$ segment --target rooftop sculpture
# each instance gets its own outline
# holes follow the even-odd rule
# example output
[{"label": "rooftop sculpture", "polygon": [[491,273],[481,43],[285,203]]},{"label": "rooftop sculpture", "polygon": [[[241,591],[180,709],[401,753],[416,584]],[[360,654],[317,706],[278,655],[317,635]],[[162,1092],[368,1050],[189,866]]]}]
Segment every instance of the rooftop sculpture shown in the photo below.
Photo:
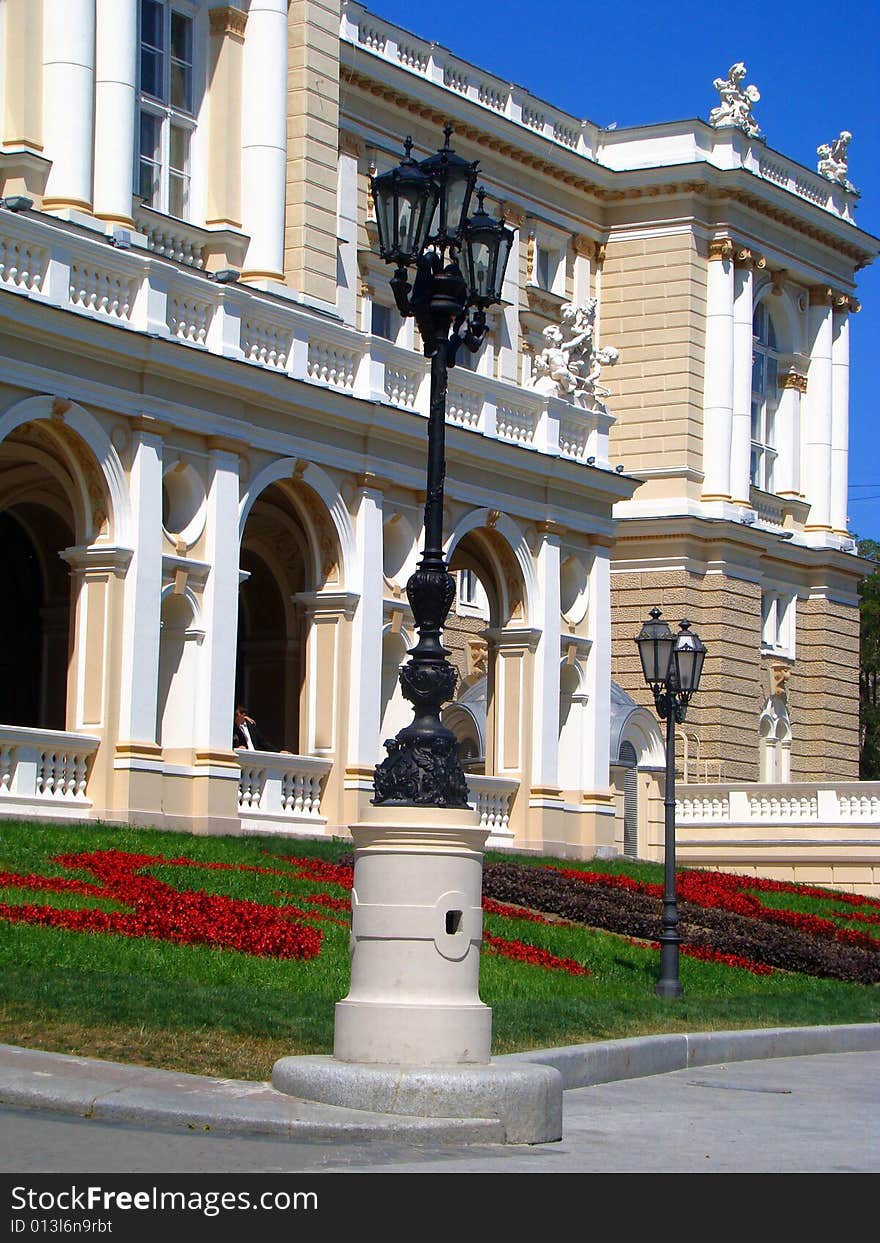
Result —
[{"label": "rooftop sculpture", "polygon": [[531,386],[540,392],[568,399],[581,406],[592,406],[597,398],[608,395],[609,390],[599,385],[602,366],[612,365],[618,361],[619,352],[612,346],[597,347],[594,342],[595,322],[597,299],[591,297],[584,306],[568,302],[561,307],[561,325],[547,325],[542,334],[546,345],[535,357]]},{"label": "rooftop sculpture", "polygon": [[720,103],[710,112],[709,123],[717,128],[733,127],[740,128],[751,137],[761,137],[761,131],[752,113],[752,105],[760,100],[760,94],[755,85],[741,86],[747,72],[744,62],[736,62],[729,70],[726,78],[715,78],[713,85],[720,97]]},{"label": "rooftop sculpture", "polygon": [[827,144],[822,144],[816,149],[819,157],[818,172],[830,180],[835,182],[850,190],[856,189],[848,179],[848,166],[847,149],[852,138],[852,134],[847,131],[842,131],[838,138]]}]

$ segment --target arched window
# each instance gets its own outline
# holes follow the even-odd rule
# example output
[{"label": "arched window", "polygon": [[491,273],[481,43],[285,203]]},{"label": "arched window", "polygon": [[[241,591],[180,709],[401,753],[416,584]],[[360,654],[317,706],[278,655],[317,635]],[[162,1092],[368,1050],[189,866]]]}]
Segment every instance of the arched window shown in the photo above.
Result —
[{"label": "arched window", "polygon": [[776,415],[778,403],[778,362],[777,333],[766,305],[763,301],[756,308],[753,320],[753,344],[751,418],[751,457],[750,484],[767,492],[774,492],[774,472],[777,455],[776,432]]}]

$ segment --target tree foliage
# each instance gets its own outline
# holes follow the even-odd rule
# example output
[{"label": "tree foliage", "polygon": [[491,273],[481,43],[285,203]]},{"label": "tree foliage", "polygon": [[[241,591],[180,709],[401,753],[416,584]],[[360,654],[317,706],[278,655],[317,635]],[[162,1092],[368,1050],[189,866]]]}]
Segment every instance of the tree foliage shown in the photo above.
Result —
[{"label": "tree foliage", "polygon": [[878,674],[880,670],[880,543],[870,539],[858,540],[859,555],[875,562],[874,571],[864,579],[859,588],[860,602],[860,777],[864,780],[880,780],[880,697],[878,693]]}]

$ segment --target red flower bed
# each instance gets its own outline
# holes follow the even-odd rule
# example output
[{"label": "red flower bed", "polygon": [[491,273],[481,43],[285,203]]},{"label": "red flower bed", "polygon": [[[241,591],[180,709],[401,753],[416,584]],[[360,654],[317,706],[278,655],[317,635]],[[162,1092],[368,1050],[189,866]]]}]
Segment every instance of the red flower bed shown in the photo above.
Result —
[{"label": "red flower bed", "polygon": [[[308,914],[293,908],[279,908],[208,893],[202,890],[180,891],[144,873],[147,867],[171,862],[176,866],[202,866],[198,862],[183,858],[170,861],[160,856],[139,855],[113,850],[56,856],[55,862],[67,868],[89,871],[101,881],[99,886],[76,880],[60,883],[63,878],[47,878],[46,889],[109,898],[130,908],[126,911],[68,910],[30,904],[0,904],[0,917],[10,922],[25,922],[91,932],[110,932],[133,937],[146,936],[186,944],[202,944],[262,956],[305,959],[317,956],[321,945],[321,931],[295,923],[292,915],[309,918]],[[5,887],[34,888],[34,877],[3,873]]]},{"label": "red flower bed", "polygon": [[518,940],[508,940],[483,932],[483,944],[487,952],[497,954],[520,962],[545,968],[561,970],[574,976],[591,976],[590,970],[572,959],[557,956],[541,948],[530,945]]}]

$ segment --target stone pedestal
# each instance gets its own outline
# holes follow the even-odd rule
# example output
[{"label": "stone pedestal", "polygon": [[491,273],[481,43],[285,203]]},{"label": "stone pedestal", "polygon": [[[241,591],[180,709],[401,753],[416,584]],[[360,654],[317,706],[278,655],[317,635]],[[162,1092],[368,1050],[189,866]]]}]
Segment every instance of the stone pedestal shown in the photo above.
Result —
[{"label": "stone pedestal", "polygon": [[367,820],[351,827],[356,852],[352,895],[351,978],[349,995],[336,1005],[334,1057],[345,1062],[396,1063],[423,1066],[489,1062],[491,1043],[491,1010],[478,999],[479,958],[482,929],[481,892],[483,847],[487,833],[478,827],[476,812],[439,809],[380,807]]},{"label": "stone pedestal", "polygon": [[482,851],[488,831],[479,828],[475,811],[424,808],[375,807],[363,821],[351,827],[355,848],[351,941],[351,977],[349,994],[335,1006],[334,1057],[290,1057],[277,1061],[271,1081],[277,1090],[305,1099],[400,1115],[454,1118],[497,1118],[503,1125],[507,1142],[538,1143],[562,1138],[562,1080],[557,1070],[535,1065],[517,1067],[515,1074],[491,1061],[491,1010],[479,999],[479,960],[482,931]]}]

